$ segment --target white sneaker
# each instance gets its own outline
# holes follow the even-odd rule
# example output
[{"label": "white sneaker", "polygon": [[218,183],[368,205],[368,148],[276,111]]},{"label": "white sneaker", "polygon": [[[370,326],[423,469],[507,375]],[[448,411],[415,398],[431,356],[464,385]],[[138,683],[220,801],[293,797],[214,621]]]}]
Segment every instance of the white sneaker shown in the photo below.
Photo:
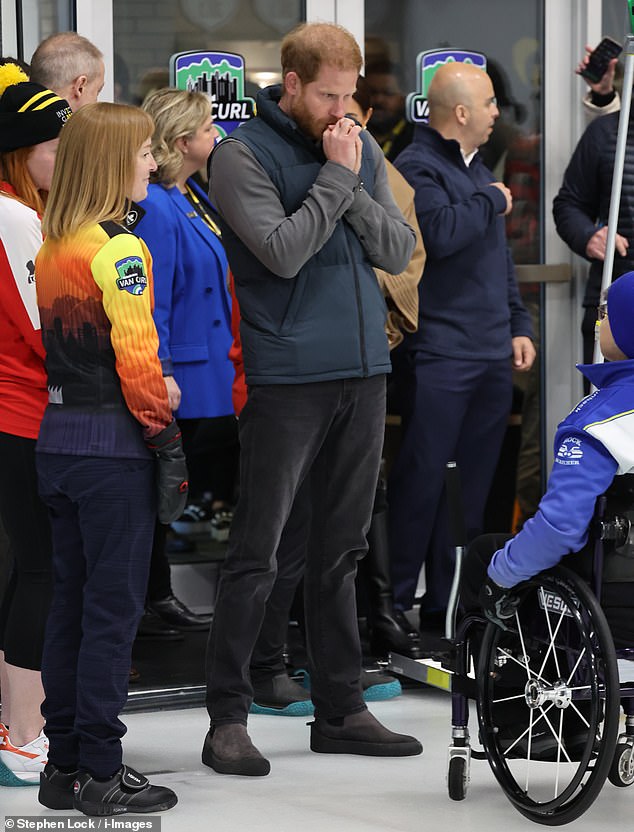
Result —
[{"label": "white sneaker", "polygon": [[176,521],[172,522],[171,527],[175,533],[185,536],[196,535],[209,535],[211,532],[211,513],[210,509],[207,505],[191,503],[185,509],[183,513]]},{"label": "white sneaker", "polygon": [[40,781],[40,774],[47,762],[49,743],[43,732],[35,739],[26,745],[19,747],[14,746],[11,742],[5,728],[4,741],[0,747],[0,760],[5,770],[3,780],[12,780],[11,774],[16,782],[3,782],[2,785],[38,785]]},{"label": "white sneaker", "polygon": [[231,525],[233,518],[233,512],[229,509],[221,508],[213,511],[211,519],[211,535],[212,539],[218,542],[227,542],[229,537]]}]

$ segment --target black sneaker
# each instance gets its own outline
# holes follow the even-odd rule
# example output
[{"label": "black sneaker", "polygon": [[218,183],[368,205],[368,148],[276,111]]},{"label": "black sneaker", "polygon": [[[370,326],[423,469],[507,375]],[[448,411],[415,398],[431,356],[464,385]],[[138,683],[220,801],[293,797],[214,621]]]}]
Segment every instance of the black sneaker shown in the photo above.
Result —
[{"label": "black sneaker", "polygon": [[172,808],[177,802],[177,796],[172,790],[166,787],[151,785],[146,777],[125,765],[108,781],[99,781],[87,772],[81,771],[74,782],[74,808],[89,816],[105,816],[129,813],[147,813],[163,811]]},{"label": "black sneaker", "polygon": [[47,808],[57,810],[66,810],[74,808],[74,794],[73,787],[79,771],[68,773],[63,772],[49,761],[40,775],[40,783],[38,795],[38,801]]}]

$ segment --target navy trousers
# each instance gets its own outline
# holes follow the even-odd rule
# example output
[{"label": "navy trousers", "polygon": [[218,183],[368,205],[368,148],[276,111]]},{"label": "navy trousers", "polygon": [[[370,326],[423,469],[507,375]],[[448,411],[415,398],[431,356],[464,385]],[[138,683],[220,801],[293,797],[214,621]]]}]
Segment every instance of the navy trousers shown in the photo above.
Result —
[{"label": "navy trousers", "polygon": [[250,387],[248,401],[240,417],[240,495],[232,526],[227,557],[223,565],[207,654],[207,706],[213,724],[245,723],[252,698],[249,664],[276,575],[276,553],[297,493],[309,474],[312,526],[308,544],[305,575],[306,626],[312,695],[318,717],[331,718],[365,709],[360,681],[361,651],[356,614],[355,584],[357,561],[367,550],[366,534],[369,527],[379,469],[385,420],[385,376],[304,384]]},{"label": "navy trousers", "polygon": [[482,532],[484,510],[497,463],[511,408],[512,378],[510,358],[496,361],[457,360],[415,351],[393,354],[395,393],[403,424],[402,441],[391,471],[388,486],[391,560],[395,606],[408,611],[413,606],[420,570],[425,563],[426,591],[421,604],[421,612],[436,612],[446,608],[453,576],[454,560],[448,537],[444,482],[446,462],[456,460],[460,469],[467,533],[470,540]]},{"label": "navy trousers", "polygon": [[45,733],[49,739],[49,761],[60,767],[78,767],[104,779],[118,770],[122,761],[121,738],[127,729],[118,717],[127,699],[132,646],[144,605],[156,512],[154,460],[101,458],[37,453],[37,464],[41,495],[49,510],[53,541],[54,587],[43,652],[42,677],[45,695],[42,711],[46,721]]}]

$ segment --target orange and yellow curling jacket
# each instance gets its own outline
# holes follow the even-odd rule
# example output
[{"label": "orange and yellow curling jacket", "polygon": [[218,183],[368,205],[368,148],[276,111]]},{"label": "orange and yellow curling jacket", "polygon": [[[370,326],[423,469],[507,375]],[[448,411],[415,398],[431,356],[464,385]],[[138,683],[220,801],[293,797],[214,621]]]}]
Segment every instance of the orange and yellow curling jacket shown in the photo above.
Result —
[{"label": "orange and yellow curling jacket", "polygon": [[169,425],[172,419],[158,355],[158,337],[152,317],[153,296],[151,258],[144,242],[112,221],[90,226],[57,240],[48,238],[40,250],[35,263],[37,295],[46,357],[49,400],[41,426],[37,449],[41,452],[62,454],[135,458],[150,456],[145,443]]}]

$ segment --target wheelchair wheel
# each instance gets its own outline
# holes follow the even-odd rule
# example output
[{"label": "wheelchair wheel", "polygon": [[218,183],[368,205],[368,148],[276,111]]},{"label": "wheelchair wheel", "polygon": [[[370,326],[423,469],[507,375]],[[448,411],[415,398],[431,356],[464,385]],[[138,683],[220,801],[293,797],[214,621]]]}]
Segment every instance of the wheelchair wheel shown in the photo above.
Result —
[{"label": "wheelchair wheel", "polygon": [[506,795],[521,813],[535,822],[553,826],[571,822],[585,812],[598,795],[612,765],[619,727],[620,693],[614,645],[605,617],[593,593],[575,574],[558,567],[519,585],[520,606],[506,630],[490,623],[485,630],[478,662],[478,714],[481,740],[492,770]]},{"label": "wheelchair wheel", "polygon": [[447,778],[448,792],[449,798],[455,801],[460,801],[465,799],[467,792],[469,778],[466,759],[463,757],[453,757],[449,762]]},{"label": "wheelchair wheel", "polygon": [[608,777],[609,781],[614,785],[618,787],[626,787],[634,784],[634,746],[626,742],[618,742]]}]

